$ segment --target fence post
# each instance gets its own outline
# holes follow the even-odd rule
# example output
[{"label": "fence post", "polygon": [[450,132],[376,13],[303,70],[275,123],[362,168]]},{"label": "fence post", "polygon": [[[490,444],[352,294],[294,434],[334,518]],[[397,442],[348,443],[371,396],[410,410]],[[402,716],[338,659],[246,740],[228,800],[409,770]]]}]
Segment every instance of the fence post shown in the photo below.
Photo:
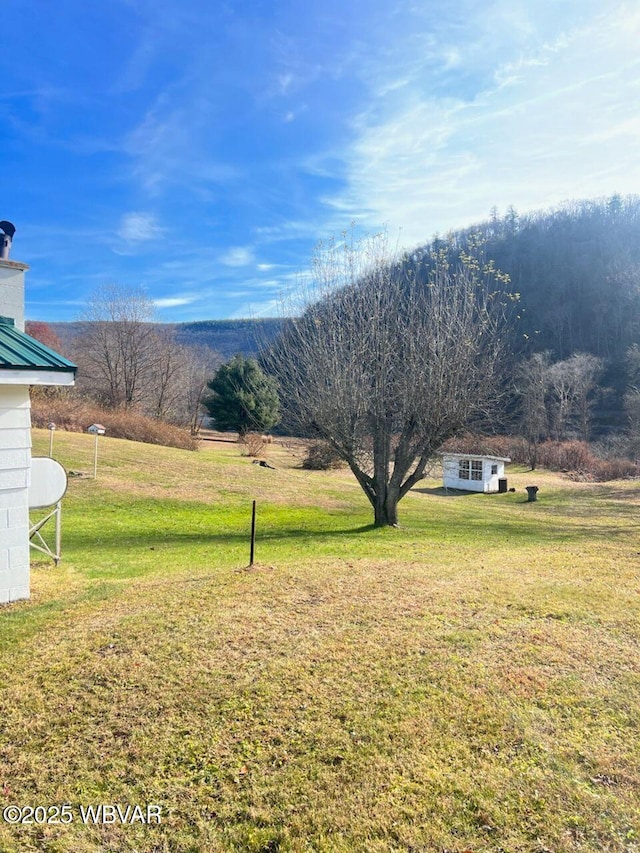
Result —
[{"label": "fence post", "polygon": [[256,500],[253,500],[252,505],[251,537],[250,554],[250,560],[249,567],[252,567],[254,563],[255,543],[256,519]]}]

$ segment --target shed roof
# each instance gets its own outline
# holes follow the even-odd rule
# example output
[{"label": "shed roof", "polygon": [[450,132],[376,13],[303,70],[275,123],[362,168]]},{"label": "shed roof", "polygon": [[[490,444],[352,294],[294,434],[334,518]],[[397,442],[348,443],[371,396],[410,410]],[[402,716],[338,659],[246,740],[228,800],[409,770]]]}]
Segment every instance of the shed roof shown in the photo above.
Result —
[{"label": "shed roof", "polygon": [[440,454],[443,458],[468,459],[484,459],[494,461],[511,462],[511,457],[503,457],[479,453],[474,454],[472,453],[458,453],[454,451],[448,451]]},{"label": "shed roof", "polygon": [[75,374],[77,368],[75,364],[29,335],[17,329],[13,318],[0,317],[0,370],[50,371],[70,373]]}]

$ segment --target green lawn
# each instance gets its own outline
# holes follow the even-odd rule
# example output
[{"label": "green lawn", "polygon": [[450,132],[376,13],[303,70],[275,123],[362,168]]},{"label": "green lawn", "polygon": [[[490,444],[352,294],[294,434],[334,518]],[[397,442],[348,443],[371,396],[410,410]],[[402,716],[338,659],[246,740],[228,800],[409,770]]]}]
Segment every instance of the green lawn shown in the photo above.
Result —
[{"label": "green lawn", "polygon": [[[197,851],[414,851],[493,853],[640,850],[640,536],[640,483],[579,484],[548,473],[507,472],[515,495],[444,495],[435,480],[425,482],[401,503],[401,529],[373,530],[366,500],[347,471],[307,472],[296,466],[295,448],[271,447],[272,471],[251,464],[233,443],[215,443],[193,453],[103,438],[97,480],[72,478],[64,502],[63,560],[58,568],[38,558],[33,566],[31,601],[0,609],[0,805],[71,806],[70,824],[11,826],[0,818],[0,850],[4,853],[190,853]],[[109,823],[85,825],[79,808],[100,803],[162,807],[161,825]],[[55,436],[56,457],[71,471],[92,471],[93,438],[61,433]],[[257,566],[247,571],[251,500],[258,500]],[[49,435],[35,431],[34,452],[46,456]],[[539,484],[539,501],[525,504],[524,485]]]}]

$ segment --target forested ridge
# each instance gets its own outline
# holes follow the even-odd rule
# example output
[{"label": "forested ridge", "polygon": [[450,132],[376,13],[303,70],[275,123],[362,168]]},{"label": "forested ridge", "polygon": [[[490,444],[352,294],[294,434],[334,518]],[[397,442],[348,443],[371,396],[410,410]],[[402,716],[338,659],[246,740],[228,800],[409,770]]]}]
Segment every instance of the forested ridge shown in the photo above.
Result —
[{"label": "forested ridge", "polygon": [[[452,234],[447,237],[457,248],[466,248],[470,239],[480,237],[484,244],[484,256],[510,277],[512,290],[520,295],[519,321],[515,330],[519,350],[530,353],[549,350],[554,360],[566,359],[575,352],[586,352],[608,360],[622,360],[628,348],[640,338],[640,198],[635,196],[613,198],[568,203],[554,210],[520,215],[511,207],[503,217],[494,211],[488,220]],[[444,245],[446,241],[436,236],[433,241],[411,255],[418,267],[433,249]]]},{"label": "forested ridge", "polygon": [[[410,253],[412,261],[419,266],[433,249],[451,242],[457,248],[465,248],[471,236],[484,239],[484,256],[494,261],[497,268],[510,276],[513,291],[520,294],[520,318],[516,332],[522,350],[530,352],[549,350],[555,359],[565,359],[577,350],[610,360],[623,359],[628,347],[640,340],[640,198],[635,196],[614,196],[607,199],[571,202],[551,211],[519,214],[511,207],[502,217],[495,210],[486,221],[435,239]],[[258,346],[258,337],[275,335],[280,323],[278,319],[204,320],[195,322],[168,324],[176,333],[180,343],[206,345],[229,357],[238,352],[254,354]],[[74,336],[76,323],[51,323],[63,341]]]},{"label": "forested ridge", "polygon": [[[484,242],[484,257],[510,276],[512,290],[520,294],[520,318],[515,331],[520,349],[526,352],[550,351],[556,360],[566,358],[576,351],[589,353],[610,360],[623,359],[628,347],[640,341],[640,198],[634,196],[612,198],[568,203],[552,211],[518,214],[512,207],[502,216],[495,212],[485,221],[434,239],[411,253],[410,259],[419,266],[433,249],[451,243],[458,248],[464,248],[471,237],[480,236]],[[228,358],[237,353],[254,354],[262,337],[270,338],[277,333],[281,320],[268,319],[212,320],[170,324],[181,344],[209,346]],[[73,337],[77,323],[53,323],[53,327],[63,341]]]}]

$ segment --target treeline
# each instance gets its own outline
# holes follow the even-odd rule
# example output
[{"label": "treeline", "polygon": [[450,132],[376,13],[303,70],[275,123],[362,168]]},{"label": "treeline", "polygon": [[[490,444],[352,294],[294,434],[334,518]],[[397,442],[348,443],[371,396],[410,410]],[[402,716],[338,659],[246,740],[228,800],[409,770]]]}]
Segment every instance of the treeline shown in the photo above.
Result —
[{"label": "treeline", "polygon": [[189,347],[200,346],[215,350],[225,361],[240,353],[246,356],[256,356],[262,348],[275,339],[282,325],[282,320],[275,318],[202,321],[185,323],[171,324],[178,343]]}]

